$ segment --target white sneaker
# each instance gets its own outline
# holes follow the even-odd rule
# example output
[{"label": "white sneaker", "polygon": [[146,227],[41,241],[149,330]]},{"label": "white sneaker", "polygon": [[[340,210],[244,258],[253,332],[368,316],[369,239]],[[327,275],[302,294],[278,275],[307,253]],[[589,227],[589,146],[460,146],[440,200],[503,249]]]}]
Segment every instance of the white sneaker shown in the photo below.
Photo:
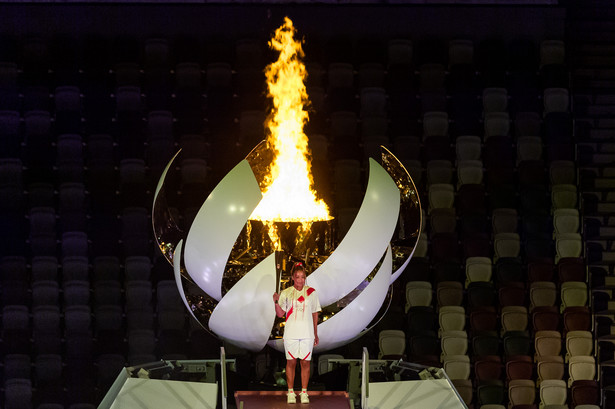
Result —
[{"label": "white sneaker", "polygon": [[309,399],[309,397],[307,393],[302,391],[300,394],[300,400],[302,404],[306,404],[310,402]]},{"label": "white sneaker", "polygon": [[296,396],[294,392],[288,392],[287,395],[287,402],[288,404],[292,404],[296,403]]}]

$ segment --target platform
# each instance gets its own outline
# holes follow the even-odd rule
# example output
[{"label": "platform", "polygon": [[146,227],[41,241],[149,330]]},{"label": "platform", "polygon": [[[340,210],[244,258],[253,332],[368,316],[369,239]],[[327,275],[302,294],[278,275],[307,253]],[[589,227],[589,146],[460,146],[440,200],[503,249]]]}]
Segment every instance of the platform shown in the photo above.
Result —
[{"label": "platform", "polygon": [[286,391],[237,391],[235,394],[236,405],[238,409],[242,408],[241,404],[243,403],[243,409],[285,409],[289,408],[300,409],[352,409],[348,394],[346,391],[308,391],[310,399],[310,404],[301,404],[297,395],[297,404],[286,404]]}]

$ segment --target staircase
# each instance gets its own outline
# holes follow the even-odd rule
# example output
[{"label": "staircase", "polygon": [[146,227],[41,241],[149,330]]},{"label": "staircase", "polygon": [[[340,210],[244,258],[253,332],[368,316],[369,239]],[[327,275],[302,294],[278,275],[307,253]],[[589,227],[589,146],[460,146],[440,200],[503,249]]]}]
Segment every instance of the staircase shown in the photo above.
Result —
[{"label": "staircase", "polygon": [[603,0],[574,1],[568,6],[567,34],[567,51],[572,77],[572,87],[579,188],[584,225],[583,234],[585,242],[591,294],[590,304],[594,318],[595,352],[597,367],[597,375],[601,382],[603,408],[615,408],[615,386],[606,374],[615,369],[615,149],[615,2]]}]

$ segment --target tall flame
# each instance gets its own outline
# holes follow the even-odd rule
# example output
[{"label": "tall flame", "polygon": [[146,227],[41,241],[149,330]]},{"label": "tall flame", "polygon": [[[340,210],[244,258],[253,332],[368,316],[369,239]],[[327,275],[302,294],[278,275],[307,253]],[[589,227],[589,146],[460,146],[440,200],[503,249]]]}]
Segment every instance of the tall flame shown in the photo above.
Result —
[{"label": "tall flame", "polygon": [[[274,36],[269,43],[270,47],[279,52],[278,60],[268,65],[265,70],[268,88],[268,95],[273,101],[273,107],[267,120],[266,126],[268,130],[267,142],[275,157],[265,178],[263,198],[249,219],[260,220],[271,226],[272,221],[295,221],[304,222],[330,219],[328,207],[322,199],[318,200],[314,191],[308,148],[308,139],[303,130],[304,125],[308,119],[308,114],[304,107],[309,103],[304,80],[308,74],[301,59],[304,55],[300,41],[294,39],[295,29],[291,20],[285,16],[284,24],[276,30]],[[275,234],[270,227],[270,237]]]}]

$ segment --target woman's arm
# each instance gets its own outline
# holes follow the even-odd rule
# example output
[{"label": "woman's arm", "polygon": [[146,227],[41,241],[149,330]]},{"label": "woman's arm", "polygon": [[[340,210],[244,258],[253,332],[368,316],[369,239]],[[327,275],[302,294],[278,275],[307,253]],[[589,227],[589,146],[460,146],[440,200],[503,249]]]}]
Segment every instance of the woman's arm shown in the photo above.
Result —
[{"label": "woman's arm", "polygon": [[318,346],[319,340],[317,333],[318,316],[318,312],[313,312],[315,313],[312,313],[314,329],[314,343],[315,347],[317,344]]},{"label": "woman's arm", "polygon": [[279,317],[283,317],[285,314],[285,312],[278,303],[280,297],[278,293],[274,293],[273,296],[274,303],[275,307],[276,315]]}]

